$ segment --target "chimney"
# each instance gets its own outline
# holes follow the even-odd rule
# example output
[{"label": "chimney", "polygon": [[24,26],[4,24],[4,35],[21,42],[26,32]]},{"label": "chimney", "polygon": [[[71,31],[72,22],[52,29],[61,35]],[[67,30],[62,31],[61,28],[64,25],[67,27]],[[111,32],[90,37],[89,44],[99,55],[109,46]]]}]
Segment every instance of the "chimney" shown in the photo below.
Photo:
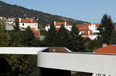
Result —
[{"label": "chimney", "polygon": [[56,21],[54,21],[54,25],[56,25]]},{"label": "chimney", "polygon": [[108,45],[105,43],[104,42],[103,47],[106,47]]},{"label": "chimney", "polygon": [[19,22],[21,22],[21,18],[19,18]]},{"label": "chimney", "polygon": [[88,31],[88,35],[90,35],[90,31]]},{"label": "chimney", "polygon": [[65,20],[65,25],[67,25],[67,22]]},{"label": "chimney", "polygon": [[31,22],[33,22],[33,19],[31,19]]}]

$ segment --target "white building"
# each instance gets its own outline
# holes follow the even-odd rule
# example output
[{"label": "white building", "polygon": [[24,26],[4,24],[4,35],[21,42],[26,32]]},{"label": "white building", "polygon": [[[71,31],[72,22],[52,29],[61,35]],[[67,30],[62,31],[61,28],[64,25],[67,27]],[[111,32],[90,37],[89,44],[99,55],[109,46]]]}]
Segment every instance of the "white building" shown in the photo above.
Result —
[{"label": "white building", "polygon": [[0,15],[0,20],[6,20],[6,18],[1,16]]},{"label": "white building", "polygon": [[[76,25],[76,27],[78,27],[79,32],[80,30],[79,35],[82,35],[82,37],[87,38],[87,37],[91,39],[92,40],[93,40],[97,39],[98,35],[96,34],[99,33],[99,29],[98,31],[97,28],[100,24],[98,23],[94,23],[90,24],[91,23],[87,24],[81,25]],[[63,23],[64,27],[68,30],[71,31],[72,25],[68,24],[70,23],[64,22],[58,22],[54,21],[54,23],[56,30],[60,30],[59,29]],[[50,28],[50,24],[48,24],[45,28],[45,29],[47,32]]]},{"label": "white building", "polygon": [[[67,30],[71,31],[72,25],[68,24],[70,23],[64,22],[58,22],[54,21],[55,28],[58,29],[62,26],[60,25],[64,25],[64,26]],[[47,32],[50,28],[50,24],[48,24],[45,28],[45,29]]]},{"label": "white building", "polygon": [[96,38],[98,37],[97,33],[99,33],[99,29],[98,31],[97,29],[100,24],[96,23],[92,24],[94,23],[90,24],[91,23],[82,25],[77,25],[75,26],[79,28],[77,29],[81,32],[78,34],[82,35],[82,37],[86,38],[90,38],[92,40],[98,39]]},{"label": "white building", "polygon": [[15,18],[9,18],[5,20],[5,23],[11,25],[13,25],[14,21],[15,23]]},{"label": "white building", "polygon": [[90,30],[86,31],[80,35],[82,35],[82,37],[92,39],[90,40],[94,40],[97,39],[98,35],[94,33]]},{"label": "white building", "polygon": [[30,18],[28,19],[23,19],[19,18],[19,26],[21,29],[25,29],[29,26],[31,28],[38,30],[38,24],[35,20]]},{"label": "white building", "polygon": [[99,29],[98,31],[97,28],[99,25],[100,24],[93,24],[93,23],[89,25],[88,28],[89,29],[94,33],[99,33]]}]

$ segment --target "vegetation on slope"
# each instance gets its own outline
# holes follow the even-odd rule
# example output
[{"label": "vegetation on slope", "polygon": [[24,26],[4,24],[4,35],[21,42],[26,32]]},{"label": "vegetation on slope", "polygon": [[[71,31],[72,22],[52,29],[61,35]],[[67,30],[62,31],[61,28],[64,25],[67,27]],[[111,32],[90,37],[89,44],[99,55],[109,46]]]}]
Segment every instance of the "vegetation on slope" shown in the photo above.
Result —
[{"label": "vegetation on slope", "polygon": [[47,13],[43,13],[43,12],[30,9],[25,8],[20,6],[8,4],[1,1],[0,2],[0,16],[9,17],[18,17],[16,16],[23,18],[27,18],[25,17],[31,18],[35,18],[35,20],[37,20],[40,24],[44,25],[50,23],[52,21],[66,21],[71,24],[74,23],[79,24],[83,24],[88,22],[81,21],[79,20],[75,20],[71,18],[68,18],[56,15],[52,15]]}]

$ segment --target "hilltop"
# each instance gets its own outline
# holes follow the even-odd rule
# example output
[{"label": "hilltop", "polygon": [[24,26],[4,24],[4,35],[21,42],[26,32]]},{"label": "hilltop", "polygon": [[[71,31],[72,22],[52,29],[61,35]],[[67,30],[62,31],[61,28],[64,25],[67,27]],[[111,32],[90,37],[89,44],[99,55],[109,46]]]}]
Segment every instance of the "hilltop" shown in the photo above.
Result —
[{"label": "hilltop", "polygon": [[9,17],[17,17],[17,16],[22,18],[26,18],[26,17],[30,18],[34,18],[37,22],[38,21],[39,24],[46,24],[52,21],[62,21],[60,22],[66,21],[71,24],[73,23],[80,24],[89,23],[84,21],[78,20],[77,20],[70,18],[60,16],[56,15],[53,15],[39,11],[26,8],[25,8],[21,6],[13,5],[0,1],[0,16],[3,16],[8,18]]}]

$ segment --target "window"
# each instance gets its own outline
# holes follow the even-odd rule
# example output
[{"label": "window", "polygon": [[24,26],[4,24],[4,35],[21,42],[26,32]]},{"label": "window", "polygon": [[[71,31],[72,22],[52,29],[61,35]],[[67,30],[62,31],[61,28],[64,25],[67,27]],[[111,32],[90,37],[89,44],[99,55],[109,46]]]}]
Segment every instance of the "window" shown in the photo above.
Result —
[{"label": "window", "polygon": [[24,22],[22,25],[24,26]]}]

